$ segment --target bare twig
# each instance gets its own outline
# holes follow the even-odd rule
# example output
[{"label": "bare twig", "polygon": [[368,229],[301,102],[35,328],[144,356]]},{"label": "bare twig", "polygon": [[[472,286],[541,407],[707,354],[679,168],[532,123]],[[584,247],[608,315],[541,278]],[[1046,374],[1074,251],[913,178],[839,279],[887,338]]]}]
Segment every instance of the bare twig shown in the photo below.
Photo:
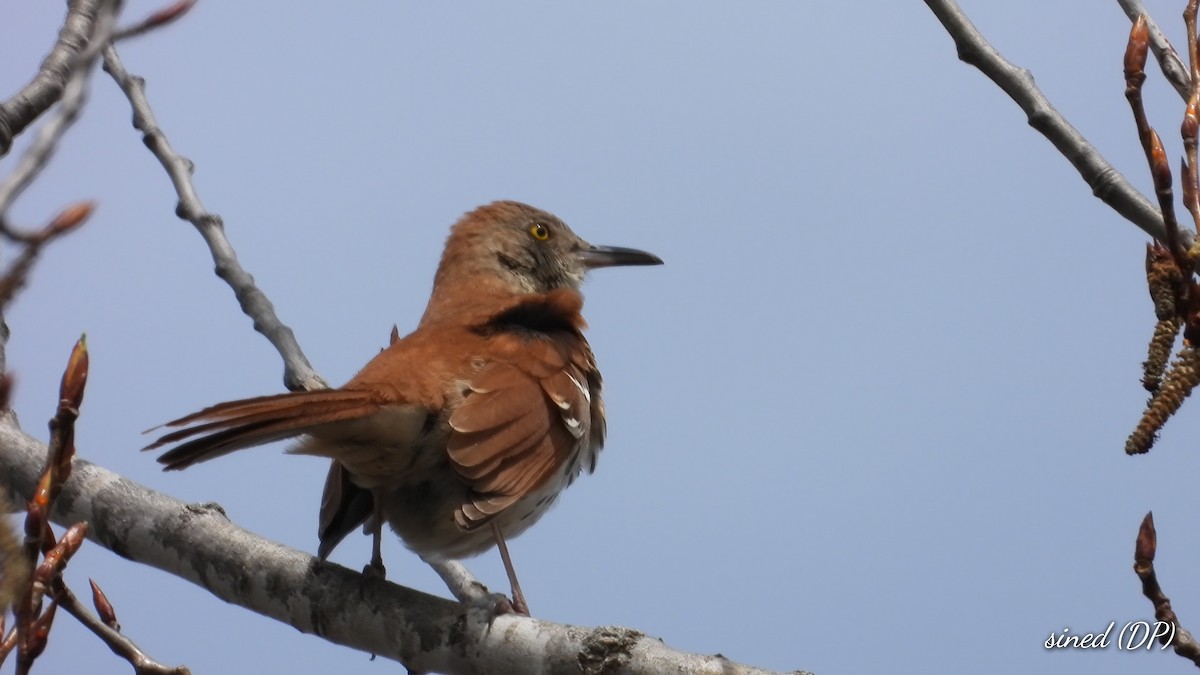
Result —
[{"label": "bare twig", "polygon": [[194,225],[206,242],[214,261],[216,274],[229,285],[234,292],[244,313],[253,320],[254,326],[276,349],[284,361],[284,384],[290,391],[328,388],[327,383],[317,374],[303,353],[291,329],[279,320],[269,299],[255,284],[253,277],[242,268],[225,233],[222,219],[204,208],[191,178],[194,164],[174,151],[156,120],[145,93],[145,80],[127,72],[114,46],[110,45],[103,50],[104,68],[115,80],[130,102],[134,113],[133,126],[143,134],[143,141],[163,166],[171,180],[179,199],[175,214]]},{"label": "bare twig", "polygon": [[432,560],[421,558],[431,566],[447,586],[453,596],[460,602],[471,604],[481,604],[485,602],[489,595],[488,589],[474,577],[472,573],[460,562],[451,560],[443,561]]},{"label": "bare twig", "polygon": [[1198,85],[1200,85],[1200,53],[1198,53],[1196,37],[1197,17],[1198,6],[1196,0],[1189,0],[1183,14],[1187,36],[1187,46],[1189,58],[1189,71],[1190,85],[1187,98],[1190,100],[1194,95]]},{"label": "bare twig", "polygon": [[[66,84],[55,91],[54,100],[61,94],[61,102],[53,116],[42,126],[33,142],[20,158],[11,174],[0,183],[0,236],[25,245],[0,281],[0,308],[4,307],[24,284],[33,264],[46,244],[82,223],[91,213],[93,205],[88,203],[77,204],[65,210],[39,232],[20,232],[8,223],[7,214],[11,205],[45,167],[53,155],[66,132],[76,121],[86,101],[86,86],[93,70],[95,55],[88,57],[81,51],[86,49],[86,43],[107,40],[112,31],[120,1],[110,0],[92,4],[72,3],[67,22],[60,36],[60,45],[70,44],[69,54],[61,58],[57,48],[43,64],[43,72],[60,75]],[[48,83],[57,79],[42,80],[42,91],[47,91]],[[74,28],[86,28],[86,33],[75,33]],[[0,129],[0,146],[4,140]]]},{"label": "bare twig", "polygon": [[76,56],[89,44],[101,7],[111,3],[107,0],[71,0],[68,4],[67,15],[54,46],[43,61],[33,79],[15,95],[0,105],[0,157],[6,155],[11,148],[13,139],[62,97],[68,82],[77,70]]},{"label": "bare twig", "polygon": [[112,41],[117,42],[129,38],[134,37],[167,25],[181,18],[193,8],[197,0],[178,0],[170,5],[156,11],[144,19],[131,26],[122,29],[113,34]]},{"label": "bare twig", "polygon": [[69,206],[61,212],[43,229],[35,233],[15,233],[10,230],[0,227],[0,234],[9,238],[23,242],[25,246],[15,260],[0,278],[0,309],[4,309],[26,282],[30,271],[44,247],[57,238],[72,231],[84,223],[93,211],[94,205],[88,201]]},{"label": "bare twig", "polygon": [[1185,101],[1188,99],[1191,86],[1191,80],[1188,69],[1184,65],[1175,50],[1156,23],[1145,9],[1140,0],[1117,0],[1131,21],[1136,21],[1139,16],[1145,16],[1147,26],[1149,34],[1149,45],[1155,56],[1165,77]]},{"label": "bare twig", "polygon": [[[1125,95],[1131,107],[1137,132],[1149,167],[1164,224],[1165,234],[1165,245],[1180,270],[1191,269],[1185,248],[1180,243],[1181,236],[1175,214],[1170,164],[1160,138],[1149,122],[1145,113],[1142,96],[1142,87],[1146,78],[1144,71],[1148,47],[1148,27],[1144,17],[1139,17],[1132,26],[1124,57]],[[1186,284],[1182,287],[1186,290],[1191,286]],[[1186,115],[1184,130],[1186,134]]]},{"label": "bare twig", "polygon": [[190,670],[184,666],[170,667],[157,662],[140,649],[134,642],[106,623],[86,608],[60,578],[54,590],[60,606],[103,641],[114,653],[128,661],[133,667],[136,675],[190,675]]},{"label": "bare twig", "polygon": [[1181,626],[1168,598],[1159,584],[1153,564],[1156,553],[1157,539],[1151,511],[1143,518],[1136,540],[1134,570],[1142,584],[1143,593],[1153,604],[1157,621],[1171,624],[1175,628],[1170,633],[1159,636],[1159,640],[1163,645],[1172,647],[1176,653],[1200,666],[1200,646],[1190,632]]},{"label": "bare twig", "polygon": [[[91,62],[77,62],[75,68],[68,73],[68,78],[63,89],[62,100],[55,115],[42,126],[34,141],[23,154],[13,171],[0,185],[0,226],[8,231],[7,213],[16,199],[48,163],[65,133],[75,122],[86,100],[86,86],[92,71]],[[103,12],[92,26],[98,31],[110,31],[114,18],[111,13]]]},{"label": "bare twig", "polygon": [[[1096,196],[1122,216],[1160,241],[1165,239],[1166,234],[1161,216],[1156,208],[1127,181],[1050,103],[1035,84],[1029,71],[1015,66],[1009,62],[990,45],[953,0],[925,0],[927,4],[954,40],[961,60],[976,67],[1008,94],[1027,115],[1029,124],[1046,137],[1077,170]],[[1190,246],[1191,236],[1183,244]]]},{"label": "bare twig", "polygon": [[8,633],[4,635],[3,640],[0,640],[0,664],[3,664],[7,657],[16,646],[18,637],[16,628],[14,626]]},{"label": "bare twig", "polygon": [[33,79],[12,97],[0,104],[0,157],[5,156],[11,149],[14,140],[34,121],[65,96],[69,80],[81,69],[89,70],[94,58],[107,40],[117,41],[140,35],[178,19],[190,10],[197,0],[179,0],[131,26],[114,32],[109,28],[102,37],[96,30],[98,17],[116,15],[121,0],[70,0],[67,4],[67,14],[54,46],[41,64]]},{"label": "bare twig", "polygon": [[1185,9],[1184,16],[1186,26],[1192,86],[1188,96],[1183,120],[1181,124],[1181,136],[1185,149],[1181,184],[1184,204],[1192,217],[1194,230],[1200,233],[1200,166],[1198,166],[1198,143],[1200,135],[1200,51],[1197,40],[1197,0],[1190,0]]}]

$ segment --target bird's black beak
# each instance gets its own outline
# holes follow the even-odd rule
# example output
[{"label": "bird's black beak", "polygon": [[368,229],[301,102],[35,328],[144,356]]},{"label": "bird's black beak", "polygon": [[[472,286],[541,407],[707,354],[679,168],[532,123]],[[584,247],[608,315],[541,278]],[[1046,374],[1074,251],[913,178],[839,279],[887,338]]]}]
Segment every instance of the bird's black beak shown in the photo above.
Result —
[{"label": "bird's black beak", "polygon": [[651,253],[633,248],[602,246],[590,246],[578,251],[579,258],[587,269],[593,269],[602,267],[644,265],[659,265],[664,263],[658,256]]}]

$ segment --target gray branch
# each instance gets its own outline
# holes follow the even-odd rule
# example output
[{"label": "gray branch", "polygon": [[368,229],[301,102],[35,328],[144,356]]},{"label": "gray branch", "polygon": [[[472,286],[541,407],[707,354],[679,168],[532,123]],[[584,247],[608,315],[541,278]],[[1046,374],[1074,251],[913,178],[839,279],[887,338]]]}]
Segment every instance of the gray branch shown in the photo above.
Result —
[{"label": "gray branch", "polygon": [[[1016,102],[1026,114],[1030,125],[1048,139],[1076,169],[1091,188],[1094,195],[1121,215],[1159,241],[1165,241],[1166,232],[1159,210],[1115,168],[1056,110],[1036,85],[1029,70],[1015,66],[1004,58],[979,32],[953,0],[925,0],[927,4],[953,39],[961,60],[979,69]],[[1183,231],[1184,247],[1190,246],[1192,235]]]},{"label": "gray branch", "polygon": [[8,227],[8,211],[17,198],[33,181],[50,161],[67,130],[75,123],[86,101],[86,85],[90,77],[90,69],[81,68],[75,71],[64,88],[61,103],[54,115],[47,119],[28,148],[22,153],[13,171],[0,184],[0,224]]},{"label": "gray branch", "polygon": [[[63,137],[77,119],[86,102],[87,84],[91,76],[96,55],[88,53],[87,47],[90,43],[107,40],[114,28],[119,3],[112,0],[98,0],[85,6],[79,11],[83,16],[74,22],[69,12],[67,24],[60,33],[60,44],[66,42],[73,46],[70,55],[61,60],[54,51],[46,59],[39,74],[29,88],[40,82],[36,89],[40,92],[48,91],[52,80],[54,98],[45,104],[47,109],[56,102],[61,101],[54,115],[46,121],[29,147],[21,156],[14,170],[0,185],[0,225],[7,227],[7,213],[17,198],[33,181],[50,161]],[[4,108],[11,102],[0,105],[0,156],[7,152]],[[14,133],[19,133],[35,117],[45,111],[26,105],[20,109],[33,116]],[[88,31],[80,35],[67,29],[74,24],[84,24],[78,28]],[[36,97],[39,102],[46,97]],[[12,143],[9,135],[7,143]]]},{"label": "gray branch", "polygon": [[[231,523],[217,504],[185,504],[78,458],[51,517],[60,524],[89,521],[88,538],[130,560],[150,565],[199,585],[222,599],[335,643],[402,662],[411,672],[489,673],[500,672],[590,673],[752,675],[769,671],[736,664],[723,657],[689,654],[671,649],[658,640],[631,629],[616,627],[582,628],[511,615],[492,616],[490,608],[453,602],[354,572],[262,538]],[[0,419],[0,488],[25,500],[31,495],[44,462],[46,446],[18,429],[10,412]]]},{"label": "gray branch", "polygon": [[104,68],[113,78],[129,100],[133,110],[133,126],[143,134],[143,142],[160,162],[170,178],[178,197],[176,215],[192,224],[202,236],[212,255],[217,276],[227,283],[234,292],[243,312],[253,320],[253,325],[277,350],[284,362],[284,384],[291,391],[327,388],[327,384],[312,367],[299,345],[292,330],[278,318],[269,299],[256,285],[252,276],[240,265],[233,247],[226,236],[222,219],[204,207],[192,181],[193,163],[173,149],[158,124],[145,93],[145,80],[127,72],[114,46],[110,44],[103,49]]},{"label": "gray branch", "polygon": [[34,78],[12,97],[0,105],[0,158],[11,150],[13,139],[42,114],[62,98],[68,81],[75,68],[77,58],[89,43],[97,16],[108,0],[72,0],[68,3],[67,15],[54,46],[41,64]]}]

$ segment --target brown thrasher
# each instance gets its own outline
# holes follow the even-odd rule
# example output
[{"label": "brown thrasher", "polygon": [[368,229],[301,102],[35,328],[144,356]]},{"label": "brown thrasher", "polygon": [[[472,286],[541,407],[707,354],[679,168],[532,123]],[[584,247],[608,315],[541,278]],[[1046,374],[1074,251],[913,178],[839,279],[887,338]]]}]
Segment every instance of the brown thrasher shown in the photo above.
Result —
[{"label": "brown thrasher", "polygon": [[592,472],[606,432],[600,373],[583,332],[581,284],[588,269],[609,266],[662,264],[658,256],[634,249],[591,246],[554,215],[520,203],[503,200],[469,212],[452,228],[435,277],[431,297],[417,330],[402,339],[395,339],[342,388],[282,394],[220,403],[166,424],[180,429],[159,437],[147,450],[183,441],[157,459],[168,470],[177,470],[247,447],[302,436],[288,452],[332,458],[321,504],[318,554],[323,560],[349,532],[369,521],[374,533],[372,560],[367,570],[383,575],[379,536],[385,519],[411,550],[430,559],[454,559],[476,555],[497,544],[512,586],[514,610],[529,613],[504,543],[533,525],[584,468]]}]

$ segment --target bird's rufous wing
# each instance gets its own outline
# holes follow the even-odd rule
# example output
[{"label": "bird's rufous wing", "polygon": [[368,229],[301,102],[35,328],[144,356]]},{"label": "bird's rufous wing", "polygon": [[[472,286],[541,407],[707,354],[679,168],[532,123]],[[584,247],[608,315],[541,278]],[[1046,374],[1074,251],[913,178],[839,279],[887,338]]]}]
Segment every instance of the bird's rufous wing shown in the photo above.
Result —
[{"label": "bird's rufous wing", "polygon": [[452,430],[447,449],[452,466],[472,489],[469,497],[456,514],[456,522],[465,529],[473,529],[488,522],[492,517],[552,481],[568,482],[578,468],[575,460],[583,444],[589,444],[593,397],[586,365],[581,365],[576,352],[585,351],[584,364],[590,364],[590,351],[578,333],[556,332],[546,337],[524,338],[519,349],[513,350],[511,358],[486,365],[471,381],[465,399],[448,420]]}]

